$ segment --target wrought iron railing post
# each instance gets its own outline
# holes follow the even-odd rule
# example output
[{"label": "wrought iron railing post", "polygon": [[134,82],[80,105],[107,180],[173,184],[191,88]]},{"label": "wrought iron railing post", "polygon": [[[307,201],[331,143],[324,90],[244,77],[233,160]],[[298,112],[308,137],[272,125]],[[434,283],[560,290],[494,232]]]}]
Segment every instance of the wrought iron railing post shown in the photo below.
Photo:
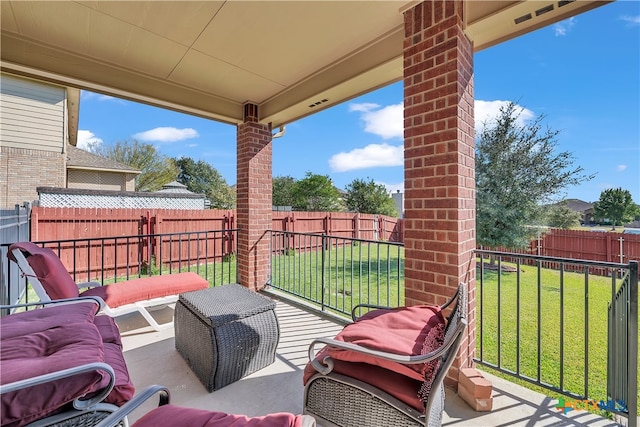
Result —
[{"label": "wrought iron railing post", "polygon": [[629,264],[629,295],[628,344],[627,353],[628,373],[628,402],[626,402],[628,411],[628,427],[637,427],[637,414],[638,368],[638,271],[638,261],[631,261]]},{"label": "wrought iron railing post", "polygon": [[321,266],[321,310],[325,312],[325,282],[326,278],[325,265],[325,259],[327,247],[327,234],[322,233],[322,243]]}]

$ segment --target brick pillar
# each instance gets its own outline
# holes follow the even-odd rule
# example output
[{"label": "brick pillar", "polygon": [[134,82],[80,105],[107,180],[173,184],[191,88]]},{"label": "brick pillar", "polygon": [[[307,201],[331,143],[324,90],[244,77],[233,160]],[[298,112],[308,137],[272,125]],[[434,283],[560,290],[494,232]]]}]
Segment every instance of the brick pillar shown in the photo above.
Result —
[{"label": "brick pillar", "polygon": [[446,380],[447,385],[457,389],[458,369],[472,366],[475,349],[475,225],[474,119],[473,106],[473,45],[463,32],[464,4],[462,0],[435,0],[423,2],[404,12],[405,32],[404,47],[404,82],[405,242],[405,280],[407,304],[441,304],[452,295],[460,282],[467,283],[469,295],[469,324],[457,358]]},{"label": "brick pillar", "polygon": [[238,259],[238,279],[240,284],[250,289],[257,290],[263,288],[268,281],[270,276],[269,230],[271,229],[272,213],[272,141],[271,126],[258,123],[258,107],[253,104],[244,104],[244,122],[238,126],[237,135],[237,195]]}]

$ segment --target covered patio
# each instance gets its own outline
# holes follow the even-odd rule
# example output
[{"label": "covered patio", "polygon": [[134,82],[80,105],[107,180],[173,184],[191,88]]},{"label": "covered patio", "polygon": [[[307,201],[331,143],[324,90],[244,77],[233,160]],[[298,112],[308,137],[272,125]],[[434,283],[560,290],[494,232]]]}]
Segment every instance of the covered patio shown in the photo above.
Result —
[{"label": "covered patio", "polygon": [[[467,284],[469,325],[457,358],[446,380],[450,390],[446,409],[448,425],[531,425],[531,417],[553,425],[563,421],[549,402],[527,402],[512,390],[500,390],[502,382],[494,379],[494,388],[505,398],[502,408],[496,399],[493,412],[485,418],[465,407],[455,395],[460,368],[473,367],[476,350],[474,108],[473,53],[602,5],[607,1],[433,1],[281,2],[38,2],[2,1],[2,72],[129,99],[237,126],[238,283],[258,291],[268,284],[270,269],[269,231],[272,207],[272,133],[297,120],[394,82],[404,81],[405,304],[442,304],[461,281]],[[212,399],[198,383],[181,383],[175,379],[191,379],[173,351],[172,338],[132,333],[127,342],[127,357],[138,388],[153,382],[175,387],[174,402],[215,409],[210,405],[251,415],[280,410],[301,411],[301,382],[295,379],[306,360],[306,338],[281,339],[276,365],[229,387],[229,396]],[[269,404],[261,407],[233,406],[244,401],[237,396],[253,396],[262,385]],[[161,361],[174,369],[162,369],[165,378],[146,369],[152,357],[176,359]],[[305,317],[287,315],[288,305],[279,304],[281,322]],[[282,386],[266,383],[267,379],[294,385]],[[333,326],[318,330],[326,337]],[[324,323],[314,318],[312,329]]]},{"label": "covered patio", "polygon": [[[172,329],[159,332],[152,331],[140,316],[134,315],[120,318],[118,322],[122,332],[126,360],[137,391],[153,384],[162,384],[170,389],[173,403],[183,406],[257,416],[278,412],[301,413],[303,405],[302,372],[308,360],[307,347],[313,338],[333,336],[341,329],[342,325],[289,301],[280,294],[271,292],[271,296],[278,300],[276,311],[281,329],[281,336],[277,350],[275,363],[219,390],[209,393],[195,376],[175,348]],[[612,421],[585,411],[569,411],[566,415],[555,408],[557,400],[485,372],[485,376],[493,382],[493,410],[489,412],[475,412],[451,389],[447,389],[443,426],[587,426],[602,427],[619,425]],[[157,402],[153,399],[137,410],[131,418],[132,422],[154,407]],[[171,310],[156,312],[158,319],[171,315]]]}]

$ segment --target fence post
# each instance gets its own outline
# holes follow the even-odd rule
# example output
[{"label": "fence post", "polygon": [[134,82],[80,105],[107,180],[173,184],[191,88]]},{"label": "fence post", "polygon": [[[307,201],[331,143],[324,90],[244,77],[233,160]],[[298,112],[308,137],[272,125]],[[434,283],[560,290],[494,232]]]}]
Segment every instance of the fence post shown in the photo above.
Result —
[{"label": "fence post", "polygon": [[622,236],[619,238],[620,246],[619,244],[619,249],[620,263],[624,263],[623,246],[623,242],[624,240]]}]

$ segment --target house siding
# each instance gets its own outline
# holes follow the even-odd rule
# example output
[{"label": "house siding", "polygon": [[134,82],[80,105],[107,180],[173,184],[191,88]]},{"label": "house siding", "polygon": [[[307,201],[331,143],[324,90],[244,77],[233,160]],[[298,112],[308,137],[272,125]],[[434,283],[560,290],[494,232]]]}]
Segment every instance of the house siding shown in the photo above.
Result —
[{"label": "house siding", "polygon": [[36,187],[44,185],[62,187],[66,186],[66,156],[64,148],[67,140],[67,125],[66,92],[65,88],[46,84],[5,74],[0,74],[0,208],[11,208],[26,201],[30,202],[38,199]]},{"label": "house siding", "polygon": [[62,153],[67,140],[66,133],[66,90],[62,87],[47,85],[33,81],[12,76],[3,73],[0,77],[0,146],[57,152]]},{"label": "house siding", "polygon": [[[67,188],[100,190],[123,191],[130,191],[127,180],[133,174],[127,174],[101,171],[79,170],[69,169],[67,173]],[[135,183],[133,180],[132,187],[135,187]]]}]

